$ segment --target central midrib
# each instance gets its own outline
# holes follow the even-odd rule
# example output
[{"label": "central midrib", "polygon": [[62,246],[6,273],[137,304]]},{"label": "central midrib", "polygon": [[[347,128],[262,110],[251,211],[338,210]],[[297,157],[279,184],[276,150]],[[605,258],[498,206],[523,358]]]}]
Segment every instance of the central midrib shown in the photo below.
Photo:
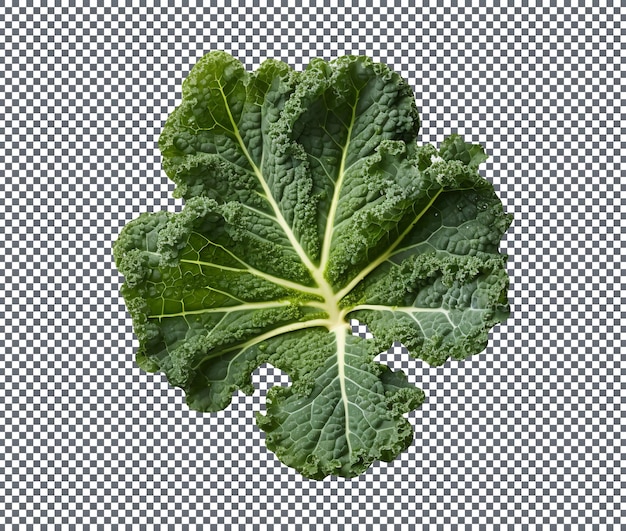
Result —
[{"label": "central midrib", "polygon": [[337,364],[338,376],[344,412],[345,422],[345,435],[348,448],[348,455],[352,455],[352,448],[350,438],[350,427],[349,402],[346,384],[346,377],[345,373],[346,363],[345,355],[346,343],[346,331],[345,326],[337,326],[333,331],[336,337],[337,355]]},{"label": "central midrib", "polygon": [[[329,319],[317,322],[324,325],[335,334],[336,342],[338,377],[345,418],[345,433],[348,455],[352,454],[348,392],[346,386],[346,361],[345,354],[347,330],[349,326],[344,319],[344,314],[339,310],[338,299],[332,287],[324,277],[324,273],[330,253],[330,241],[332,237],[333,223],[336,214],[340,191],[343,183],[348,149],[352,133],[356,110],[356,103],[353,109],[352,117],[341,159],[338,177],[329,212],[319,267],[314,266],[307,254],[297,240],[291,228],[286,221],[268,186],[260,169],[252,159],[239,132],[238,127],[230,110],[226,97],[220,83],[220,90],[224,99],[227,112],[233,128],[233,132],[244,154],[262,187],[267,200],[275,213],[276,219],[304,264],[311,272],[318,287],[320,296],[324,300]],[[295,324],[287,327],[283,331],[293,331],[308,326]],[[256,337],[255,343],[261,339]]]}]

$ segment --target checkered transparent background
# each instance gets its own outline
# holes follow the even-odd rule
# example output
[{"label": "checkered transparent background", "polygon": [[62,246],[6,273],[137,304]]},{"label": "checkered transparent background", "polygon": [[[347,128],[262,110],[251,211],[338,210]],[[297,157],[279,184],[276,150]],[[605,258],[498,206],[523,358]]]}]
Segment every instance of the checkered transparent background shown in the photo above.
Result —
[{"label": "checkered transparent background", "polygon": [[[0,525],[179,524],[293,529],[301,527],[372,529],[431,525],[624,524],[622,463],[624,364],[621,357],[622,196],[620,138],[624,15],[618,7],[592,7],[592,3],[487,7],[485,2],[448,7],[428,1],[422,10],[397,1],[384,8],[315,2],[309,7],[288,7],[287,3],[234,2],[199,5],[168,3],[44,3],[29,1],[4,6],[0,11],[0,203],[1,319],[0,342]],[[376,464],[361,478],[309,481],[282,465],[266,450],[253,418],[267,388],[285,377],[265,366],[254,377],[259,390],[253,397],[236,396],[227,411],[211,415],[188,411],[182,394],[158,375],[147,375],[133,364],[136,342],[119,290],[121,280],[112,263],[111,245],[123,225],[143,211],[181,208],[161,168],[156,142],[164,120],[180,99],[181,81],[198,58],[211,49],[226,49],[254,69],[265,57],[279,57],[300,70],[316,55],[327,59],[346,53],[370,55],[402,73],[414,87],[423,122],[421,141],[438,143],[453,131],[485,145],[491,156],[484,168],[515,220],[501,247],[510,257],[512,317],[494,331],[488,350],[466,362],[450,362],[437,370],[409,360],[400,347],[380,357],[424,388],[429,401],[409,418],[415,427],[415,443],[396,462]]]}]

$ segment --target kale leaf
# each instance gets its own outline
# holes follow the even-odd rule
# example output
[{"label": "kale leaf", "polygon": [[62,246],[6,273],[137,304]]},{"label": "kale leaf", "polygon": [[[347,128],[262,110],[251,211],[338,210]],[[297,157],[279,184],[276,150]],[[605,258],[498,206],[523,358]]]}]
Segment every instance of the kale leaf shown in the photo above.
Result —
[{"label": "kale leaf", "polygon": [[[147,371],[163,371],[171,385],[184,389],[189,408],[215,412],[228,406],[235,391],[254,392],[250,374],[266,361],[290,375],[292,385],[268,390],[265,414],[257,414],[257,424],[266,434],[266,444],[282,462],[317,480],[331,474],[350,478],[364,472],[376,460],[390,461],[411,444],[414,431],[404,415],[424,403],[424,393],[408,381],[405,375],[373,360],[397,340],[407,347],[411,355],[435,366],[481,352],[486,346],[490,329],[508,317],[506,258],[497,247],[511,222],[492,186],[476,169],[487,158],[482,148],[453,135],[438,148],[415,143],[420,124],[413,91],[397,73],[365,57],[346,56],[327,62],[315,58],[303,72],[295,72],[282,62],[268,59],[253,73],[225,52],[211,52],[201,59],[184,82],[182,102],[168,118],[159,141],[165,173],[177,184],[175,195],[186,200],[182,212],[145,213],[125,226],[114,246],[115,262],[126,280],[121,288],[139,340],[136,363]],[[375,339],[365,339],[352,334],[350,319],[367,324]]]}]

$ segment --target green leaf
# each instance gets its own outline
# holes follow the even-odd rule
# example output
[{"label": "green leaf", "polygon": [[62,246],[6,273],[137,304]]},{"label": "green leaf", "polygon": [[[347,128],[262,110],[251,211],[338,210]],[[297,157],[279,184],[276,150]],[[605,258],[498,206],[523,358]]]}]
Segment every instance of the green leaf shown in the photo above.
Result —
[{"label": "green leaf", "polygon": [[[139,342],[136,361],[145,371],[163,371],[171,384],[184,389],[189,407],[202,411],[217,411],[227,407],[237,389],[252,394],[251,374],[263,363],[270,363],[290,375],[292,385],[268,391],[266,413],[256,417],[268,445],[284,463],[315,480],[331,474],[350,478],[363,472],[376,460],[392,460],[412,442],[412,428],[404,416],[424,402],[423,392],[408,382],[406,376],[374,361],[377,354],[401,340],[413,356],[436,365],[483,351],[491,328],[508,317],[506,259],[497,248],[511,221],[491,185],[476,170],[486,157],[483,149],[453,134],[437,148],[415,144],[420,122],[411,89],[397,74],[367,58],[348,56],[328,62],[314,59],[304,72],[295,72],[282,62],[267,60],[253,73],[225,52],[211,52],[201,59],[184,82],[182,104],[169,116],[159,141],[165,172],[177,185],[175,194],[187,201],[182,212],[143,214],[124,228],[114,246],[115,261],[125,280],[122,290]],[[352,336],[349,322],[353,317],[368,325],[374,336],[373,341]]]}]

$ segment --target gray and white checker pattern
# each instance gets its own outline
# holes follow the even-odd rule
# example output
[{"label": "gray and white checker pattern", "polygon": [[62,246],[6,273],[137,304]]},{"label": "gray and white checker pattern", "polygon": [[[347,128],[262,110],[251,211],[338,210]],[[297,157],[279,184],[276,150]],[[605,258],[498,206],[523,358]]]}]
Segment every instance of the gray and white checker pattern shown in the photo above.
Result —
[{"label": "gray and white checker pattern", "polygon": [[[64,525],[117,527],[203,525],[207,528],[409,528],[426,525],[447,527],[626,524],[623,502],[624,374],[620,316],[624,185],[620,182],[624,13],[619,4],[510,2],[496,7],[485,2],[444,4],[397,1],[378,8],[371,2],[313,2],[306,8],[275,2],[181,2],[30,2],[5,3],[0,11],[1,268],[0,449],[0,523],[15,527]],[[163,122],[180,99],[181,82],[197,59],[210,49],[225,49],[254,69],[265,57],[277,57],[300,69],[313,57],[330,58],[347,53],[370,55],[400,72],[414,87],[423,122],[421,141],[438,143],[454,130],[485,146],[491,157],[484,169],[515,219],[501,246],[510,256],[512,317],[494,331],[488,350],[466,362],[450,362],[437,370],[409,360],[400,347],[380,357],[424,388],[429,401],[409,418],[415,427],[415,443],[393,464],[377,463],[361,478],[309,481],[282,465],[265,448],[252,413],[263,406],[265,389],[286,379],[271,368],[261,367],[255,377],[259,391],[252,397],[236,396],[227,411],[212,415],[188,411],[182,393],[134,366],[135,339],[119,290],[121,280],[112,263],[111,245],[123,225],[143,211],[181,208],[162,170],[156,142]]]}]

